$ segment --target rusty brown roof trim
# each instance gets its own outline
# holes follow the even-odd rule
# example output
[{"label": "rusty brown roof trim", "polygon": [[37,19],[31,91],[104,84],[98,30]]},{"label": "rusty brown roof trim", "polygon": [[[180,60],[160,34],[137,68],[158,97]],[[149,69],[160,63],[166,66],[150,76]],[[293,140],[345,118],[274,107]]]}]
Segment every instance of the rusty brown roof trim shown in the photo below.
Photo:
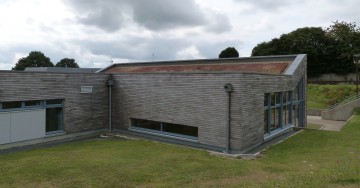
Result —
[{"label": "rusty brown roof trim", "polygon": [[197,63],[196,64],[223,63],[227,63],[231,62],[238,63],[261,62],[276,61],[291,61],[291,62],[298,56],[296,55],[279,55],[275,56],[257,56],[251,57],[229,58],[224,58],[218,59],[220,58],[212,59],[204,59],[182,60],[165,61],[147,62],[141,62],[123,63],[119,63],[113,64],[97,72],[106,72],[110,69],[117,67],[136,66],[151,66],[158,65],[156,66],[167,65],[181,65],[194,64],[195,61]]}]

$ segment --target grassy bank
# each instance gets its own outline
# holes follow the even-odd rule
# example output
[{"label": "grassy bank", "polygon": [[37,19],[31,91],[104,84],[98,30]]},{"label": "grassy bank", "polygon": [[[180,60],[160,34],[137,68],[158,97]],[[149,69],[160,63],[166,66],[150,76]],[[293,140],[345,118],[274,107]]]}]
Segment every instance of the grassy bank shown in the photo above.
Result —
[{"label": "grassy bank", "polygon": [[0,187],[139,187],[220,187],[224,186],[275,187],[306,187],[351,186],[355,187],[360,186],[360,116],[356,116],[345,126],[341,132],[335,132],[312,130],[306,130],[267,150],[261,159],[251,161],[230,159],[211,156],[206,151],[142,140],[99,140],[85,141],[48,148],[3,155],[0,155]]},{"label": "grassy bank", "polygon": [[308,84],[307,87],[307,102],[308,108],[320,109],[324,109],[328,107],[330,105],[341,101],[347,98],[348,97],[356,94],[356,86],[354,85],[324,85]]}]

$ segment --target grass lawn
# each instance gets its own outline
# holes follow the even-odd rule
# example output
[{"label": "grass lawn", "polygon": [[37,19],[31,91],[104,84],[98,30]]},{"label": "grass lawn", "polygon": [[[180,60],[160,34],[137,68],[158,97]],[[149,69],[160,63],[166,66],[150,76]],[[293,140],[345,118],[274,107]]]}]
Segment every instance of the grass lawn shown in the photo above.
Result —
[{"label": "grass lawn", "polygon": [[354,85],[346,85],[342,84],[338,85],[324,85],[308,84],[307,87],[307,104],[308,108],[319,109],[323,109],[327,108],[331,104],[339,102],[345,99],[350,96],[352,96],[356,94],[356,86]]},{"label": "grass lawn", "polygon": [[228,159],[209,155],[206,151],[142,140],[124,140],[108,139],[77,142],[53,147],[0,155],[0,187],[224,187],[330,187],[338,187],[342,186],[355,187],[360,187],[360,116],[356,116],[339,132],[312,130],[306,130],[267,150],[262,158],[255,160]]}]

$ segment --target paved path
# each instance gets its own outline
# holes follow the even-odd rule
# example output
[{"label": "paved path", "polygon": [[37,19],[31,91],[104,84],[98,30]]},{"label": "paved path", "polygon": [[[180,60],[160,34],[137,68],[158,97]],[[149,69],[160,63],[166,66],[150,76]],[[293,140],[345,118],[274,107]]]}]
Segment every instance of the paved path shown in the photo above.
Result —
[{"label": "paved path", "polygon": [[307,116],[307,122],[309,123],[323,125],[323,128],[322,126],[321,130],[336,131],[340,131],[342,127],[346,124],[346,121],[338,121],[328,120],[324,120],[319,116]]}]

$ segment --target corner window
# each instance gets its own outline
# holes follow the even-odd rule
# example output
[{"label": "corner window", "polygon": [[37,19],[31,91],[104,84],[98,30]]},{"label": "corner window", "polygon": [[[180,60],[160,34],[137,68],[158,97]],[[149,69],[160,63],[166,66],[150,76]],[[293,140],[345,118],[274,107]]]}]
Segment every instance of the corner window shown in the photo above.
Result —
[{"label": "corner window", "polygon": [[270,134],[275,131],[275,132],[279,130],[283,129],[283,127],[287,127],[292,124],[291,123],[291,109],[292,99],[291,101],[292,92],[290,91],[285,91],[287,92],[265,93],[264,96],[264,134]]}]

